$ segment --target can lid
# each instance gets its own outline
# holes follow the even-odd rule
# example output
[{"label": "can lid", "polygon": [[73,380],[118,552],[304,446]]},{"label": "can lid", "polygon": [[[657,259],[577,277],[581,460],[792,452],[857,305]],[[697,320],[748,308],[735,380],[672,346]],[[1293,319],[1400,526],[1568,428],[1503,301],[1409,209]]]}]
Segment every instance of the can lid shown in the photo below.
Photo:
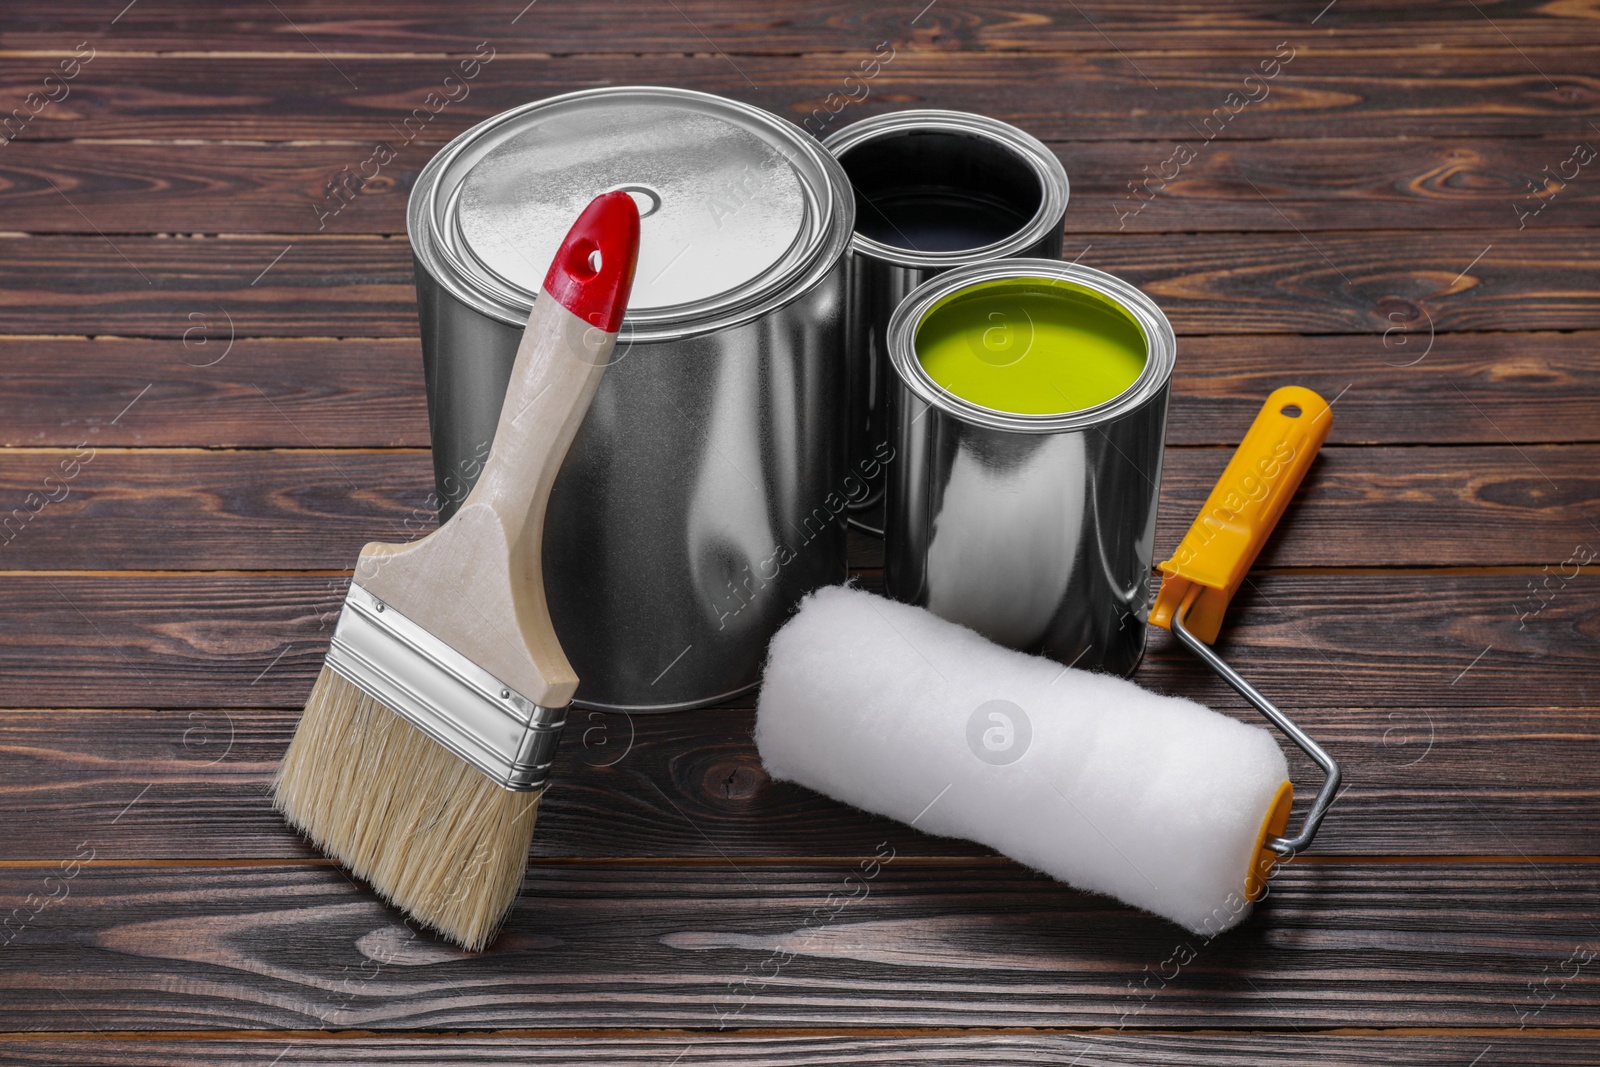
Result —
[{"label": "can lid", "polygon": [[756,299],[805,270],[824,243],[831,223],[826,190],[817,196],[817,167],[799,142],[800,132],[759,110],[706,94],[655,88],[626,88],[569,94],[506,113],[467,132],[451,147],[431,191],[429,230],[463,282],[512,306],[531,306],[552,256],[572,221],[597,194],[621,188],[634,196],[642,215],[640,252],[628,320],[658,323],[693,319]]},{"label": "can lid", "polygon": [[[1082,264],[1035,258],[1010,258],[964,265],[931,277],[907,294],[893,311],[886,329],[885,346],[892,373],[920,402],[968,424],[1006,432],[1050,434],[1078,431],[1108,423],[1155,400],[1164,407],[1176,356],[1176,338],[1169,320],[1150,297],[1125,280]],[[1011,279],[1037,280],[1043,287],[1083,291],[1111,300],[1137,324],[1147,345],[1144,367],[1132,384],[1112,398],[1090,407],[1053,414],[1018,414],[981,406],[945,389],[931,378],[916,352],[916,330],[932,307],[956,294],[988,283]]]}]

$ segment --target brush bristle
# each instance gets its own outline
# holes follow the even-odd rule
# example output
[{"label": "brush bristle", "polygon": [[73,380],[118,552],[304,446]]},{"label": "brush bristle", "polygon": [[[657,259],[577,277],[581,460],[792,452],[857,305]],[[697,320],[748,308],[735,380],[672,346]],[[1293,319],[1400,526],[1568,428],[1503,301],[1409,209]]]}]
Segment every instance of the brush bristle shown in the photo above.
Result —
[{"label": "brush bristle", "polygon": [[323,852],[337,859],[394,905],[470,951],[480,951],[494,935],[513,902],[524,877],[540,792],[507,791],[334,671],[324,665],[274,783],[274,806]]}]

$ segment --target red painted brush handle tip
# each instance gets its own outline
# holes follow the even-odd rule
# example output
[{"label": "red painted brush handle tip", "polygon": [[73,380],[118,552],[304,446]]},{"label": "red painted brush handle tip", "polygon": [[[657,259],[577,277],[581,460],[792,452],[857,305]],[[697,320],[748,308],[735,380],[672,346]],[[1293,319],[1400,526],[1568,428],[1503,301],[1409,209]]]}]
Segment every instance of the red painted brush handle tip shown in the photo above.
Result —
[{"label": "red painted brush handle tip", "polygon": [[572,314],[611,334],[620,328],[628,302],[636,266],[640,235],[640,219],[637,206],[628,192],[614,191],[595,198],[577,219],[554,258],[542,288]]}]

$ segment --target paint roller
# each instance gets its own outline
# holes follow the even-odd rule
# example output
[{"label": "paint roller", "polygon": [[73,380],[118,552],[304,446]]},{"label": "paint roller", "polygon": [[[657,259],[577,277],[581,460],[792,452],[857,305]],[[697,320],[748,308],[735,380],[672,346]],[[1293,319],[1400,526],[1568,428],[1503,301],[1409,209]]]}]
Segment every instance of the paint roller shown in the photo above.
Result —
[{"label": "paint roller", "polygon": [[1271,733],[1181,697],[1157,695],[1124,678],[1078,670],[1000,646],[930,612],[849,587],[829,587],[812,594],[773,639],[759,699],[755,741],[768,774],[934,834],[975,840],[1082,890],[1104,893],[1172,920],[1197,934],[1216,934],[1242,921],[1264,890],[1275,862],[1309,846],[1339,786],[1339,769],[1333,758],[1210,649],[1230,602],[1328,433],[1332,410],[1311,390],[1289,386],[1271,394],[1172,559],[1159,565],[1164,579],[1149,620],[1173,633],[1319,765],[1326,777],[1297,834],[1285,837],[1293,796],[1286,759]]}]

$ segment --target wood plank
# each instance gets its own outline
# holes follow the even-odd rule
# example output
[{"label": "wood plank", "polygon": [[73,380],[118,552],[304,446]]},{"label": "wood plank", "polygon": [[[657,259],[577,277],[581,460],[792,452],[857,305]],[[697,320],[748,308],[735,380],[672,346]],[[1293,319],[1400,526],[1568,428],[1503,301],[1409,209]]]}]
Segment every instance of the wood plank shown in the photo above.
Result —
[{"label": "wood plank", "polygon": [[[10,452],[0,470],[0,563],[8,570],[340,570],[350,568],[362,545],[371,540],[410,541],[435,528],[436,505],[431,457],[426,451],[353,451],[312,448],[263,451],[167,450],[126,452],[90,445],[81,449]],[[1585,542],[1600,542],[1600,445],[1507,447],[1503,445],[1440,448],[1332,447],[1324,449],[1289,516],[1259,560],[1257,567],[1525,566],[1558,568]],[[1231,448],[1169,449],[1164,464],[1157,552],[1170,553],[1197,514],[1231,454]],[[1254,411],[1217,427],[1221,435],[1242,438]]]},{"label": "wood plank", "polygon": [[289,451],[118,451],[92,447],[9,454],[0,476],[0,502],[12,505],[0,537],[4,566],[13,570],[214,570],[349,569],[367,541],[408,542],[437,528],[432,459],[426,451],[353,452],[308,448]]},{"label": "wood plank", "polygon": [[[6,388],[0,395],[0,442],[7,446],[185,447],[428,447],[430,441],[419,343],[412,337],[385,339],[251,339],[231,336],[226,317],[215,308],[190,321],[189,336],[156,340],[108,338],[0,338],[0,366],[5,366]],[[1491,396],[1474,394],[1479,403],[1492,404]]]},{"label": "wood plank", "polygon": [[[1557,225],[1568,228],[1600,225],[1600,182],[1577,180],[1541,189],[1543,199],[1530,199],[1529,184],[1548,166],[1554,175],[1575,148],[1570,138],[1493,138],[1273,140],[1217,143],[1189,157],[1170,141],[1082,141],[1054,145],[1072,181],[1068,234],[1133,232],[1273,232],[1386,229],[1428,230]],[[330,218],[323,200],[328,185],[352,159],[349,144],[231,144],[226,151],[198,150],[192,144],[21,142],[0,153],[0,231],[95,234],[87,219],[118,220],[114,225],[147,233],[239,232],[404,234],[406,199],[427,153],[409,153],[361,189],[354,202]]]},{"label": "wood plank", "polygon": [[[413,338],[320,340],[238,339],[229,350],[225,319],[212,315],[186,340],[0,337],[0,365],[6,368],[6,389],[0,392],[0,446],[179,446],[244,447],[427,447],[429,443],[419,345]],[[1424,322],[1386,337],[1251,335],[1185,337],[1180,348],[1169,413],[1168,440],[1173,445],[1233,445],[1268,393],[1285,382],[1301,383],[1339,401],[1329,440],[1334,444],[1486,444],[1600,441],[1600,335],[1589,333],[1465,333],[1430,339]]]},{"label": "wood plank", "polygon": [[1283,384],[1302,384],[1337,402],[1330,443],[1401,444],[1571,442],[1600,439],[1600,335],[1577,333],[1459,333],[1440,338],[1423,320],[1393,324],[1394,332],[1357,338],[1330,336],[1185,337],[1180,344],[1169,411],[1168,442],[1176,444],[1237,444],[1226,428],[1248,425],[1267,394]]},{"label": "wood plank", "polygon": [[732,10],[711,0],[681,0],[681,17],[666,17],[648,0],[633,0],[590,12],[556,6],[512,18],[503,2],[475,0],[453,4],[448,15],[421,1],[343,0],[334,13],[312,0],[282,0],[281,15],[251,7],[198,11],[178,0],[145,0],[113,22],[96,13],[34,9],[9,20],[0,35],[0,49],[57,49],[87,38],[100,48],[145,51],[309,51],[308,40],[327,52],[469,52],[487,38],[507,49],[560,53],[699,51],[706,46],[699,32],[733,54],[814,52],[866,48],[885,38],[943,50],[1106,51],[1109,40],[1122,49],[1237,49],[1277,40],[1287,33],[1314,33],[1317,42],[1340,47],[1503,47],[1507,36],[1523,47],[1600,44],[1600,33],[1590,7],[1525,0],[1482,3],[1492,23],[1463,0],[1398,9],[1377,0],[1344,0],[1329,12],[1292,10],[1261,0],[1218,6],[1193,1],[1163,5],[1159,18],[1132,0],[1102,0],[1082,13],[1037,0],[1004,5],[945,2],[919,15],[916,5],[865,10],[839,0],[817,3],[777,0],[754,10]]},{"label": "wood plank", "polygon": [[[1305,566],[1483,566],[1514,562],[1553,566],[1569,559],[1580,544],[1600,544],[1600,450],[1587,446],[1532,446],[1518,449],[1503,447],[1404,448],[1374,447],[1325,449],[1256,565],[1262,567]],[[1158,554],[1174,548],[1199,512],[1233,452],[1228,448],[1203,450],[1171,449],[1164,464],[1157,541]],[[1243,418],[1234,424],[1236,438],[1242,438],[1250,423]],[[1600,559],[1600,548],[1578,556]]]},{"label": "wood plank", "polygon": [[[1370,574],[1267,573],[1251,578],[1234,602],[1218,649],[1266,693],[1288,707],[1600,707],[1600,599],[1583,595],[1592,573],[1562,582],[1554,568],[1538,600],[1527,573],[1381,572]],[[0,707],[301,707],[322,661],[347,579],[338,575],[15,574],[4,577],[6,596],[0,600]],[[1137,678],[1150,689],[1187,694],[1214,707],[1237,707],[1240,700],[1165,634],[1156,633]]]},{"label": "wood plank", "polygon": [[1072,182],[1067,233],[1085,233],[1229,231],[1419,230],[1516,229],[1547,225],[1586,226],[1600,222],[1600,182],[1565,181],[1546,185],[1542,171],[1584,174],[1576,160],[1594,156],[1593,151],[1574,156],[1575,140],[1594,148],[1600,137],[1592,130],[1556,140],[1496,138],[1267,140],[1202,143],[1192,136],[1148,142],[1087,141],[1053,145]]},{"label": "wood plank", "polygon": [[[15,141],[0,156],[0,230],[36,233],[96,233],[88,218],[112,221],[118,232],[171,233],[346,233],[405,234],[405,200],[431,151],[411,150],[362,187],[355,202],[327,218],[335,205],[323,201],[342,168],[360,164],[367,156],[348,144],[235,144],[223,151],[191,144],[106,143]],[[136,202],[137,214],[127,211]]]},{"label": "wood plank", "polygon": [[[30,1036],[4,1041],[0,1058],[16,1067],[137,1063],[154,1067],[213,1067],[218,1063],[267,1064],[280,1055],[282,1067],[327,1063],[429,1064],[444,1067],[489,1064],[589,1067],[596,1063],[661,1067],[681,1055],[692,1064],[739,1064],[748,1067],[814,1067],[890,1063],[940,1064],[946,1067],[1085,1064],[1138,1067],[1156,1063],[1211,1067],[1259,1067],[1266,1062],[1316,1063],[1325,1067],[1436,1067],[1441,1063],[1466,1065],[1487,1050],[1526,1067],[1571,1067],[1591,1052],[1595,1036],[1521,1032],[1339,1035],[1272,1033],[1154,1033],[1150,1032],[934,1034],[913,1031],[883,1036],[725,1036],[700,1033],[625,1037],[517,1036],[362,1036],[325,1040],[303,1035],[200,1039],[120,1036],[113,1038]],[[1499,1061],[1486,1056],[1485,1067]]]},{"label": "wood plank", "polygon": [[[1600,77],[1593,74],[1599,50],[1580,48],[1372,53],[1324,50],[1314,31],[1265,34],[1255,47],[1240,53],[1150,54],[1133,62],[1124,54],[994,55],[908,49],[898,52],[870,83],[863,103],[815,119],[812,128],[825,133],[860,116],[913,107],[953,108],[991,114],[1047,140],[1252,139],[1288,137],[1594,136],[1587,122],[1600,120]],[[844,83],[882,37],[865,36],[854,51],[828,63],[809,56],[748,56],[733,64],[684,26],[683,42],[695,55],[531,57],[499,52],[469,83],[443,83],[459,71],[459,57],[320,58],[299,44],[295,56],[129,56],[106,52],[81,69],[63,103],[44,107],[16,132],[18,140],[115,139],[286,141],[351,141],[350,166],[369,158],[373,141],[389,142],[404,166],[417,166],[430,150],[481,119],[529,101],[587,87],[620,84],[673,85],[730,95],[800,122],[827,107],[831,96],[860,91]],[[38,56],[0,70],[0,99],[23,102],[58,65],[54,56]],[[1283,41],[1289,62],[1270,83],[1242,83]]]},{"label": "wood plank", "polygon": [[119,237],[98,237],[0,238],[0,333],[83,335],[124,334],[170,339],[173,361],[204,362],[214,358],[209,348],[193,348],[203,338],[213,345],[226,339],[259,336],[334,338],[418,336],[410,247],[403,241],[256,237],[239,239]]},{"label": "wood plank", "polygon": [[1393,330],[1390,339],[1458,331],[1586,328],[1600,304],[1588,289],[1591,274],[1600,289],[1600,245],[1565,232],[1524,230],[1456,231],[1413,241],[1386,234],[1319,233],[1314,240],[1300,235],[1195,235],[1191,237],[1128,235],[1093,247],[1080,261],[1125,277],[1155,298],[1181,333],[1259,333],[1270,322],[1282,323],[1284,332],[1378,334],[1370,342],[1382,346],[1384,332]]},{"label": "wood plank", "polygon": [[[270,781],[299,719],[299,709],[53,710],[0,711],[0,756],[9,770],[0,786],[0,819],[9,829],[0,847],[0,863],[49,860],[87,826],[107,827],[96,839],[97,856],[105,860],[314,859],[316,855],[269,806]],[[1600,856],[1600,709],[1412,707],[1387,711],[1349,708],[1294,709],[1295,717],[1341,762],[1347,787],[1329,815],[1311,853],[1316,857],[1537,855]],[[540,859],[604,858],[835,857],[870,854],[889,824],[801,787],[770,781],[750,740],[755,714],[744,708],[673,715],[573,712],[540,815],[532,853]],[[975,858],[994,854],[971,843],[913,833],[896,838],[902,856]],[[1321,777],[1297,752],[1291,768],[1304,808]],[[1241,720],[1261,722],[1251,711],[1232,710]]]},{"label": "wood plank", "polygon": [[[1360,333],[1381,350],[1387,330],[1391,341],[1462,331],[1587,330],[1600,325],[1600,244],[1570,230],[1462,231],[1430,235],[1426,241],[1402,241],[1383,233],[1265,234],[1126,235],[1093,244],[1080,261],[1123,276],[1157,299],[1180,334]],[[181,239],[119,236],[115,238],[59,237],[0,237],[0,334],[118,335],[180,339],[198,327],[220,337],[403,337],[417,334],[410,252],[403,240],[269,237]]]},{"label": "wood plank", "polygon": [[[60,902],[35,914],[7,949],[0,983],[9,1029],[141,1029],[490,1030],[527,1027],[674,1027],[1135,1026],[1154,1029],[1515,1026],[1530,1014],[1542,1029],[1600,1024],[1600,984],[1570,978],[1575,952],[1595,949],[1593,864],[1288,865],[1248,923],[1207,943],[1170,924],[1016,868],[889,861],[847,886],[857,861],[825,865],[535,865],[498,941],[482,956],[469,956],[419,933],[336,869],[323,866],[126,867],[94,860],[63,882]],[[0,868],[0,906],[10,912],[31,893],[48,894],[52,866]],[[61,859],[87,854],[103,832],[92,826],[60,846]],[[1547,1003],[1528,989],[1554,975]],[[900,835],[888,829],[884,855]]]}]

